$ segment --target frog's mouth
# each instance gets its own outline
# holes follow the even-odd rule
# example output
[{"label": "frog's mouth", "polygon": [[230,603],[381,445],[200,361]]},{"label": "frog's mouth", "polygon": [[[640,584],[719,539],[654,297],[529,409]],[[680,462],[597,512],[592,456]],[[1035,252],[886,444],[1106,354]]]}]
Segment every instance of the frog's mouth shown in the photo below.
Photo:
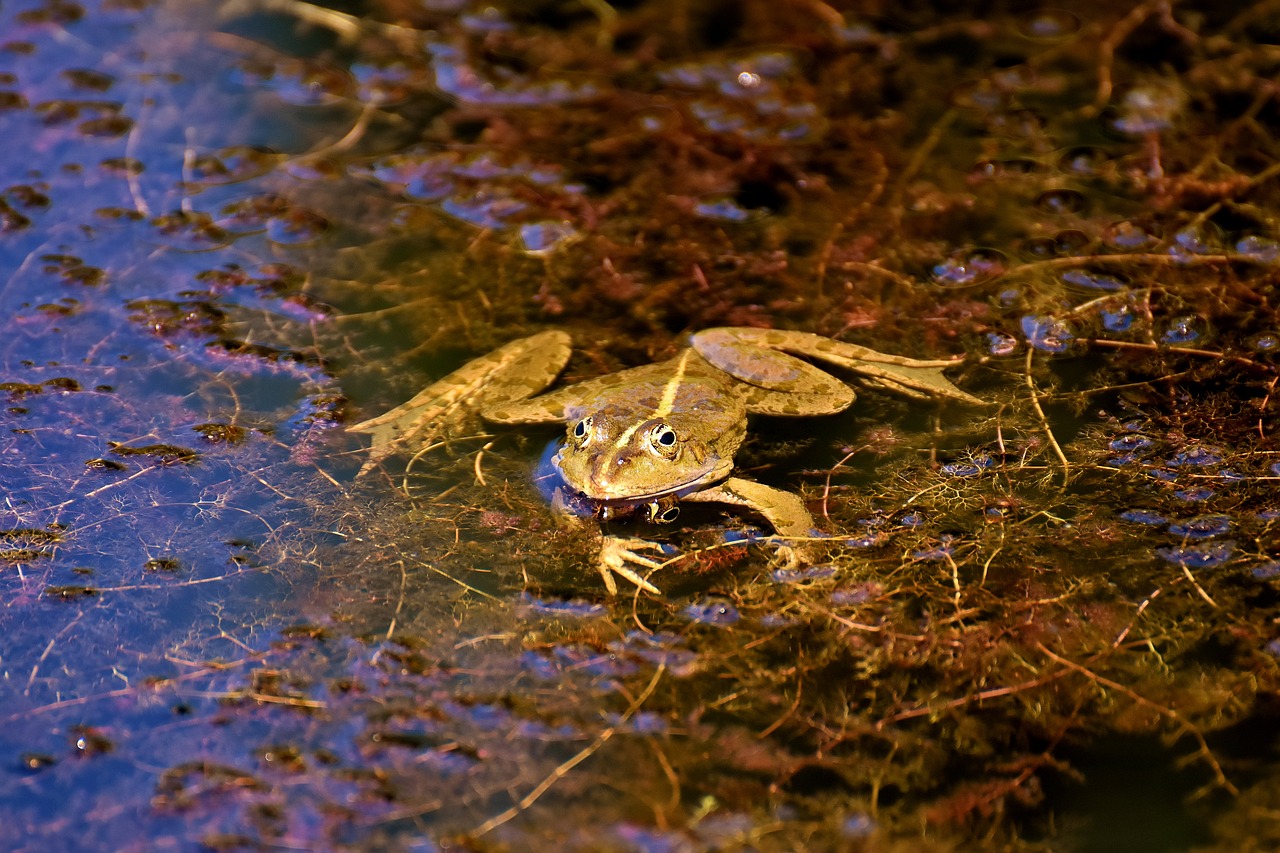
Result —
[{"label": "frog's mouth", "polygon": [[719,460],[703,469],[687,472],[687,476],[676,482],[665,482],[661,488],[637,489],[627,476],[610,477],[606,466],[593,466],[586,477],[575,476],[566,471],[561,454],[557,454],[553,461],[553,465],[564,481],[571,489],[586,499],[605,503],[628,504],[640,505],[658,499],[670,497],[680,498],[706,487],[728,476],[732,468],[732,461]]}]

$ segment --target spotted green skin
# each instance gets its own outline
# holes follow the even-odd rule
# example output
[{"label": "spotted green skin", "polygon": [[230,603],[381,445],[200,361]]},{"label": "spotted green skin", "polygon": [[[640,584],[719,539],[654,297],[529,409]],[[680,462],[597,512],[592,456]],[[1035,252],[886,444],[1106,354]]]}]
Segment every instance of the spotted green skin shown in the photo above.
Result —
[{"label": "spotted green skin", "polygon": [[[717,327],[692,335],[691,346],[669,360],[589,380],[543,394],[568,361],[571,341],[565,332],[549,331],[515,341],[453,372],[392,411],[351,428],[373,434],[372,464],[401,445],[426,444],[448,425],[474,410],[491,422],[506,424],[566,423],[568,435],[553,460],[571,496],[606,508],[649,505],[653,516],[676,500],[713,501],[738,505],[763,515],[783,538],[805,538],[812,534],[813,520],[797,495],[731,476],[734,456],[746,436],[748,414],[815,417],[848,409],[856,397],[849,386],[814,365],[788,354],[793,352],[853,371],[869,382],[917,396],[981,402],[952,385],[940,372],[955,361],[913,361],[803,332]],[[659,564],[635,552],[652,543],[605,538],[598,567],[611,593],[615,590],[612,573],[620,574],[642,589],[658,591],[629,567],[628,563],[655,569]],[[803,552],[792,549],[789,557],[796,562]]]}]

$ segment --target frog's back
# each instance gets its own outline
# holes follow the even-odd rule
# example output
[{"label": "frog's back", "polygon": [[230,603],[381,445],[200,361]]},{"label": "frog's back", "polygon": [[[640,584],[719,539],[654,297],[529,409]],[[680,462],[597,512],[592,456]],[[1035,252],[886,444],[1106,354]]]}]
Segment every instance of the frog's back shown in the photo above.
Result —
[{"label": "frog's back", "polygon": [[742,420],[745,416],[738,383],[722,371],[710,365],[690,349],[667,361],[631,369],[574,386],[578,394],[566,409],[566,421],[570,422],[584,416],[603,414],[616,421],[635,423],[655,419],[683,419],[691,415],[710,427],[728,428],[729,422]]}]

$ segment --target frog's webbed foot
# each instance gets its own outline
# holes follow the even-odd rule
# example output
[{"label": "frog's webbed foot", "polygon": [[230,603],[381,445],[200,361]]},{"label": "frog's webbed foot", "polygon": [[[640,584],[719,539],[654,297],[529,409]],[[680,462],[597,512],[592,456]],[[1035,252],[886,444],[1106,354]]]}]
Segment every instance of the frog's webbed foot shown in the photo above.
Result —
[{"label": "frog's webbed foot", "polygon": [[924,400],[947,399],[972,405],[987,405],[985,401],[966,392],[954,385],[943,373],[943,369],[957,366],[964,362],[964,357],[942,360],[919,360],[885,354],[852,345],[842,344],[852,350],[824,354],[815,357],[843,367],[859,375],[866,383],[910,398]]},{"label": "frog's webbed foot", "polygon": [[[358,476],[362,475],[386,457],[402,449],[418,451],[440,436],[456,431],[480,414],[526,400],[551,383],[569,358],[570,344],[567,333],[552,330],[514,341],[484,356],[477,358],[425,388],[411,399],[383,414],[348,427],[348,431],[369,433],[371,437],[370,453]],[[529,416],[525,420],[533,421],[546,419]]]},{"label": "frog's webbed foot", "polygon": [[381,415],[350,426],[347,431],[368,433],[371,438],[369,453],[357,476],[363,476],[385,458],[402,449],[421,449],[442,435],[455,430],[466,422],[469,413],[462,399],[465,388],[446,386],[447,377],[425,389],[412,399]]},{"label": "frog's webbed foot", "polygon": [[611,596],[617,594],[617,588],[613,575],[618,575],[637,587],[653,594],[661,594],[660,590],[628,565],[632,564],[655,571],[662,567],[662,563],[637,552],[645,550],[661,551],[662,547],[659,543],[637,538],[604,535],[602,540],[601,549],[598,559],[598,570],[602,577],[607,591]]},{"label": "frog's webbed foot", "polygon": [[803,543],[795,543],[776,537],[766,540],[775,547],[773,562],[783,569],[794,570],[813,564],[815,560],[811,548]]}]

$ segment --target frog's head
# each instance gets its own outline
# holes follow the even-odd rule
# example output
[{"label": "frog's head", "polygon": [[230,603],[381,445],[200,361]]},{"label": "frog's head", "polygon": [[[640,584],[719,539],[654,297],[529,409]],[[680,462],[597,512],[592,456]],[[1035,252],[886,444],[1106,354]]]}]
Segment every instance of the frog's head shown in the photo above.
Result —
[{"label": "frog's head", "polygon": [[603,412],[580,417],[569,422],[566,440],[555,457],[554,464],[570,488],[594,501],[645,501],[670,495],[681,496],[708,486],[728,476],[733,466],[732,454],[740,440],[725,444],[723,435],[706,435],[698,418],[679,415],[627,422]]}]

